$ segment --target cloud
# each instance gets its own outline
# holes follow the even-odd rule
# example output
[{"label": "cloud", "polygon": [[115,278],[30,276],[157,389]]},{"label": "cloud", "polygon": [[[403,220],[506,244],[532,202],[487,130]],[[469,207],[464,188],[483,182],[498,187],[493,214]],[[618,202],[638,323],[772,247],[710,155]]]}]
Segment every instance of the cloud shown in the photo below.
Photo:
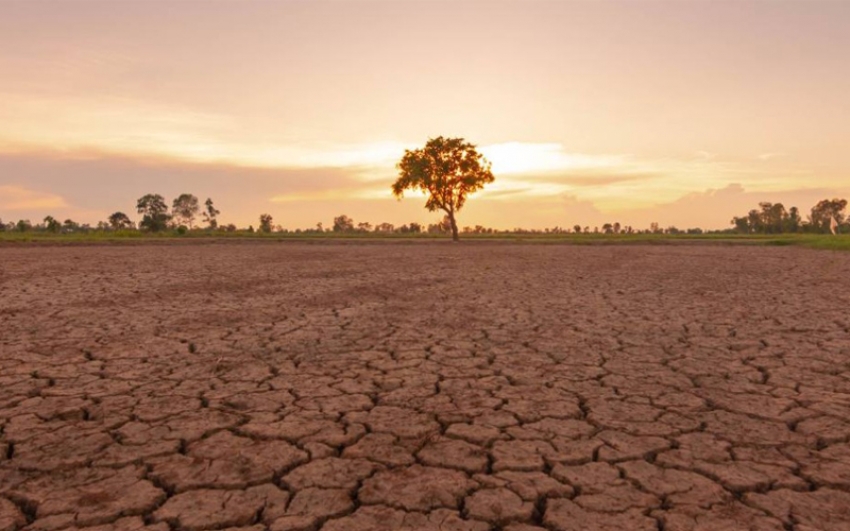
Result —
[{"label": "cloud", "polygon": [[641,208],[653,208],[659,204],[671,203],[688,194],[705,190],[706,185],[717,190],[732,182],[746,182],[761,189],[791,188],[804,172],[788,168],[780,173],[749,165],[739,161],[719,159],[716,154],[704,152],[693,158],[679,158],[643,159],[629,155],[588,155],[567,153],[560,144],[543,144],[509,143],[496,146],[508,146],[502,153],[511,170],[505,174],[497,173],[497,181],[480,193],[482,198],[518,199],[522,197],[547,198],[567,194],[592,202],[603,211],[610,212]]},{"label": "cloud", "polygon": [[58,195],[31,190],[21,186],[11,185],[0,185],[0,210],[7,211],[41,210],[50,209],[63,209],[69,207],[65,199]]},{"label": "cloud", "polygon": [[530,182],[545,182],[561,184],[574,188],[581,188],[603,186],[619,183],[639,181],[644,182],[650,181],[662,177],[661,175],[653,173],[619,173],[615,171],[593,171],[588,171],[590,172],[544,175],[535,175],[523,176],[524,180]]},{"label": "cloud", "polygon": [[[60,212],[58,201],[24,204],[32,209],[16,211],[15,216],[41,219],[44,215],[65,216],[94,223],[117,211],[122,211],[133,217],[135,213],[135,200],[147,193],[160,193],[169,200],[184,192],[193,193],[203,200],[210,196],[223,213],[221,220],[245,225],[256,222],[256,217],[263,211],[270,211],[278,222],[296,226],[302,225],[302,221],[294,217],[297,211],[312,221],[309,208],[303,210],[293,207],[300,200],[315,210],[315,201],[322,200],[338,205],[364,192],[378,188],[376,184],[363,182],[348,170],[336,168],[275,169],[212,164],[196,164],[165,159],[143,160],[130,157],[107,156],[66,158],[48,157],[41,154],[0,155],[0,188],[31,190],[33,197],[60,197],[67,208]],[[0,196],[0,217],[9,218],[4,200]],[[291,197],[297,200],[271,203],[269,199]],[[395,202],[388,199],[381,199],[387,204]],[[329,194],[336,194],[332,201]]]},{"label": "cloud", "polygon": [[[438,216],[424,211],[424,198],[412,193],[397,202],[390,194],[393,172],[367,167],[259,168],[219,163],[199,163],[160,157],[117,156],[94,151],[73,153],[73,158],[54,153],[0,154],[0,215],[39,219],[48,214],[94,223],[119,209],[133,217],[136,198],[146,193],[160,193],[169,199],[187,191],[203,199],[210,196],[223,213],[221,221],[246,226],[264,211],[273,215],[276,222],[289,227],[310,226],[343,213],[360,220],[399,223],[431,220]],[[472,197],[462,212],[463,224],[481,224],[498,228],[570,226],[577,224],[593,226],[615,221],[642,229],[652,222],[682,227],[725,228],[732,216],[747,212],[761,201],[783,202],[787,206],[795,205],[805,212],[820,199],[836,196],[849,197],[850,191],[837,186],[806,189],[786,185],[767,171],[753,171],[729,162],[671,159],[644,161],[623,158],[623,167],[578,168],[566,171],[499,175],[494,183]]]},{"label": "cloud", "polygon": [[482,146],[478,149],[492,164],[493,173],[502,175],[528,174],[609,168],[621,166],[625,163],[626,155],[598,155],[567,152],[561,144],[551,143],[509,142]]},{"label": "cloud", "polygon": [[783,156],[783,154],[781,153],[767,152],[769,153],[763,153],[758,155],[757,157],[759,160],[766,161],[779,157]]},{"label": "cloud", "polygon": [[732,217],[746,214],[750,210],[757,207],[759,202],[783,203],[787,209],[796,205],[804,215],[820,200],[832,197],[849,197],[850,189],[828,188],[802,188],[771,191],[755,190],[747,190],[741,183],[733,183],[721,188],[688,193],[673,201],[645,208],[617,210],[606,214],[619,216],[635,226],[644,227],[653,222],[657,222],[663,226],[673,225],[682,228],[700,227],[706,229],[720,229],[729,228]]},{"label": "cloud", "polygon": [[[78,97],[69,99],[35,95],[0,94],[0,152],[65,160],[134,160],[179,168],[185,174],[193,164],[199,171],[220,175],[246,175],[236,167],[277,178],[279,187],[266,186],[263,201],[290,204],[296,201],[384,198],[390,195],[382,189],[396,177],[395,164],[407,149],[419,147],[421,143],[385,139],[351,143],[329,142],[297,142],[249,126],[232,116],[198,111],[192,108],[117,97]],[[740,180],[780,188],[800,179],[786,170],[785,177],[777,178],[763,167],[721,160],[714,153],[698,152],[696,157],[673,159],[649,159],[621,153],[577,153],[556,142],[505,142],[480,145],[480,150],[492,163],[497,180],[477,197],[503,201],[530,198],[546,200],[566,194],[590,201],[605,211],[670,202],[698,188],[717,187]]]}]

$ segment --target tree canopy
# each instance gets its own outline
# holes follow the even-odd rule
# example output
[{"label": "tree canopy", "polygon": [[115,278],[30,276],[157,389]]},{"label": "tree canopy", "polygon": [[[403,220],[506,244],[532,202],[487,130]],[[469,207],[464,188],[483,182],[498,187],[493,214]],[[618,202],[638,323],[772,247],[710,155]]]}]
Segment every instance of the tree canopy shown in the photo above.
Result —
[{"label": "tree canopy", "polygon": [[786,210],[785,206],[781,203],[759,202],[759,209],[752,209],[746,216],[734,217],[730,222],[738,233],[787,233],[806,232],[825,233],[829,232],[835,227],[840,227],[846,220],[844,212],[847,206],[847,199],[826,199],[821,201],[811,209],[807,223],[802,220],[799,209],[794,206]]},{"label": "tree canopy", "polygon": [[343,214],[334,218],[333,227],[333,232],[350,232],[354,230],[354,221],[348,216]]},{"label": "tree canopy", "polygon": [[475,146],[461,138],[445,138],[441,136],[428,140],[423,149],[407,150],[398,165],[399,177],[392,186],[393,194],[400,199],[406,190],[423,191],[428,195],[425,206],[429,211],[443,210],[449,218],[453,239],[458,240],[458,231],[455,215],[464,205],[468,195],[483,188],[484,185],[494,181],[490,163],[477,151]]},{"label": "tree canopy", "polygon": [[139,224],[140,228],[155,232],[161,231],[166,229],[171,218],[168,212],[168,207],[163,196],[156,194],[147,194],[137,200],[137,212],[144,216]]},{"label": "tree canopy", "polygon": [[272,232],[273,226],[273,217],[269,214],[261,214],[259,219],[260,221],[259,230],[262,232],[268,233]]},{"label": "tree canopy", "polygon": [[200,208],[198,197],[188,193],[183,193],[174,200],[172,206],[172,213],[178,224],[186,224],[191,230],[195,218]]},{"label": "tree canopy", "polygon": [[839,199],[835,198],[830,200],[826,199],[821,201],[811,209],[810,222],[813,226],[819,229],[823,232],[829,232],[833,221],[839,225],[843,224],[845,219],[844,212],[848,203],[846,199]]},{"label": "tree canopy", "polygon": [[211,198],[207,198],[205,202],[205,210],[203,213],[203,217],[205,224],[207,222],[208,228],[215,230],[218,226],[217,216],[221,213],[218,209],[216,209]]},{"label": "tree canopy", "polygon": [[47,231],[55,233],[59,232],[61,225],[58,220],[57,220],[52,216],[48,215],[43,220]]},{"label": "tree canopy", "polygon": [[120,211],[112,214],[108,217],[108,221],[109,225],[113,230],[128,229],[134,227],[132,222],[127,215]]}]

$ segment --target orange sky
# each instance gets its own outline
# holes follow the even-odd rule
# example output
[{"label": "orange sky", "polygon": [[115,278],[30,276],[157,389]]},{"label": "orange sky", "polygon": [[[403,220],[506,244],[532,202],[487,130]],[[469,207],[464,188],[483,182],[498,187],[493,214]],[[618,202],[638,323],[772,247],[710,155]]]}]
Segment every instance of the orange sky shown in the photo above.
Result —
[{"label": "orange sky", "polygon": [[420,146],[431,136],[462,136],[477,144],[493,164],[496,183],[472,199],[459,218],[461,226],[480,224],[502,228],[595,225],[610,221],[645,228],[650,222],[723,229],[732,217],[767,199],[807,209],[820,198],[850,195],[850,160],[846,155],[850,129],[850,2],[547,1],[214,1],[56,1],[0,2],[0,218],[40,220],[46,215],[93,223],[120,209],[132,215],[136,197],[155,191],[171,198],[184,191],[215,199],[225,221],[247,226],[265,211],[286,227],[309,227],[344,213],[361,222],[434,222],[417,197],[394,201],[389,187],[404,149]]}]

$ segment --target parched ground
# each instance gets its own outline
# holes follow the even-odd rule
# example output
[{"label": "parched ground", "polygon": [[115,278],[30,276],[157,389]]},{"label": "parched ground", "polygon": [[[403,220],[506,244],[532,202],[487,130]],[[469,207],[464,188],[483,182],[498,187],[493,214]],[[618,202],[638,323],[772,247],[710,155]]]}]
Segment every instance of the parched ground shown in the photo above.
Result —
[{"label": "parched ground", "polygon": [[0,247],[0,530],[244,530],[407,531],[849,530],[850,521],[850,255],[785,248],[714,246],[637,246],[591,247],[482,243],[311,244],[253,243],[54,247]]}]

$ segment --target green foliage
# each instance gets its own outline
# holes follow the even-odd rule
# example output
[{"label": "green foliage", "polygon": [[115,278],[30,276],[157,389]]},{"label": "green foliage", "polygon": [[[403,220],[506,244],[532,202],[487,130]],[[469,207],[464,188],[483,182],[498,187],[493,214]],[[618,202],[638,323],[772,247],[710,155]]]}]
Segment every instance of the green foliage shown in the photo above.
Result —
[{"label": "green foliage", "polygon": [[58,233],[61,228],[61,224],[53,217],[48,215],[44,219],[45,229],[49,232],[54,233]]},{"label": "green foliage", "polygon": [[130,229],[134,226],[132,222],[127,215],[122,212],[115,212],[109,216],[108,221],[110,227],[114,230]]},{"label": "green foliage", "polygon": [[840,227],[845,220],[844,211],[847,205],[847,200],[843,199],[821,200],[812,210],[808,222],[802,221],[798,207],[791,207],[787,212],[783,204],[765,202],[759,203],[759,209],[752,209],[745,217],[734,217],[731,221],[735,231],[741,234],[779,234],[804,232],[829,233],[833,225]]},{"label": "green foliage", "polygon": [[[261,214],[259,219],[260,223],[258,230],[264,233],[271,233],[273,225],[273,219],[271,215],[267,214]],[[253,227],[249,227],[249,231],[253,232]]]},{"label": "green foliage", "polygon": [[415,150],[406,150],[402,160],[398,163],[399,177],[392,186],[393,193],[398,199],[402,198],[405,190],[423,191],[427,194],[426,207],[429,211],[442,210],[449,216],[453,238],[457,240],[457,226],[454,214],[462,209],[469,194],[479,190],[485,185],[494,181],[489,162],[478,153],[474,145],[461,138],[445,138],[441,136],[433,139],[429,139],[424,148]]},{"label": "green foliage", "polygon": [[829,200],[822,200],[812,208],[810,216],[810,224],[820,232],[826,233],[831,232],[832,219],[838,225],[843,224],[845,217],[844,212],[848,203],[846,199],[833,199]]},{"label": "green foliage", "polygon": [[211,198],[207,198],[205,202],[205,210],[203,214],[203,218],[209,229],[214,230],[218,228],[217,216],[221,213],[219,210],[215,208],[213,202]]},{"label": "green foliage", "polygon": [[171,217],[168,212],[168,207],[163,197],[158,194],[147,194],[137,200],[137,212],[143,216],[142,220],[139,225],[144,230],[152,232],[159,232],[164,230],[168,227]]},{"label": "green foliage", "polygon": [[[850,251],[850,234],[833,235],[817,234],[740,235],[734,233],[672,234],[633,233],[607,234],[530,231],[492,232],[472,230],[465,238],[475,241],[516,242],[540,245],[552,244],[559,245],[673,245],[687,243],[706,245],[748,245],[796,246],[835,251]],[[132,244],[138,241],[155,240],[174,238],[208,238],[212,235],[206,231],[189,231],[182,235],[177,231],[147,232],[123,229],[118,231],[106,230],[82,230],[71,233],[54,233],[30,230],[23,232],[9,230],[0,233],[0,244],[20,242],[83,243],[123,243]],[[214,238],[231,239],[265,239],[302,241],[319,239],[422,240],[441,238],[444,232],[427,233],[401,232],[401,228],[394,232],[365,232],[359,231],[336,233],[311,230],[267,233],[254,232],[252,228],[238,230],[233,226],[231,231],[224,229],[214,234]]]},{"label": "green foliage", "polygon": [[187,225],[192,228],[194,220],[200,209],[198,198],[192,194],[184,193],[177,197],[172,204],[172,214],[178,225]]},{"label": "green foliage", "polygon": [[346,215],[341,215],[334,218],[333,227],[333,232],[350,232],[354,230],[354,221]]}]

